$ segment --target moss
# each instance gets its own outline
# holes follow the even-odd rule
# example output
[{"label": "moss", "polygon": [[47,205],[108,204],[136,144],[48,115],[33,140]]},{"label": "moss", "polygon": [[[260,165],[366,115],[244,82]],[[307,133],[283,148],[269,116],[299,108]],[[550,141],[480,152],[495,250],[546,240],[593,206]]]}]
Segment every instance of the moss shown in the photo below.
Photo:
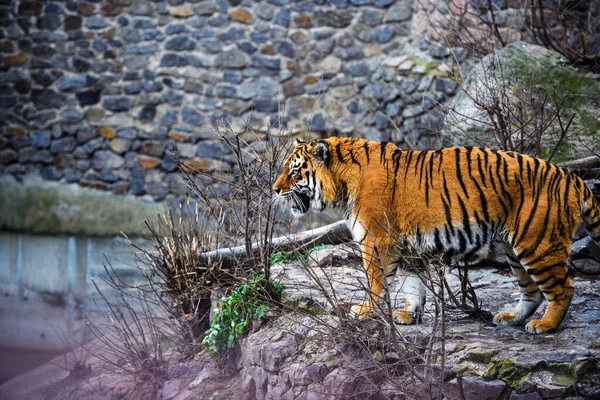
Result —
[{"label": "moss", "polygon": [[458,376],[462,377],[465,376],[481,376],[482,372],[480,371],[474,366],[471,364],[466,363],[462,364],[457,364],[450,370]]},{"label": "moss", "polygon": [[456,351],[461,351],[465,349],[466,349],[466,345],[461,343],[460,343],[456,345]]},{"label": "moss", "polygon": [[507,385],[516,390],[520,390],[527,379],[532,376],[533,366],[528,364],[522,365],[515,364],[513,361],[508,358],[497,359],[499,358],[493,358],[490,363],[488,369],[483,376],[484,378],[491,379],[499,379],[505,382]]},{"label": "moss", "polygon": [[491,358],[497,354],[500,351],[496,349],[488,349],[479,347],[469,351],[466,355],[465,360],[474,362],[478,363],[487,364],[493,359]]}]

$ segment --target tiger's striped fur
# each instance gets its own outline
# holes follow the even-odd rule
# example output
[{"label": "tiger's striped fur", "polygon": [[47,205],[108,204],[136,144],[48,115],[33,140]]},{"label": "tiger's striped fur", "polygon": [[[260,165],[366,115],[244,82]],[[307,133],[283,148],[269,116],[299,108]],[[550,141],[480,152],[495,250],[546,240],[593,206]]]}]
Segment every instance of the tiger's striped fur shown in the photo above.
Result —
[{"label": "tiger's striped fur", "polygon": [[[348,224],[363,253],[363,260],[372,295],[361,304],[353,306],[352,312],[361,319],[370,315],[383,290],[383,279],[395,266],[399,240],[405,240],[419,251],[440,254],[458,260],[482,259],[496,242],[504,245],[507,259],[519,282],[521,297],[513,312],[499,312],[493,320],[498,324],[519,324],[532,315],[545,298],[549,303],[542,320],[531,320],[526,326],[527,332],[542,333],[556,329],[564,318],[574,293],[574,287],[568,276],[567,261],[574,233],[582,216],[593,239],[600,240],[600,211],[591,191],[578,176],[553,164],[521,154],[480,148],[460,147],[431,151],[405,151],[390,143],[334,137],[309,143],[299,142],[286,162],[282,173],[273,186],[279,197],[291,199],[293,213],[302,214],[312,207],[319,209],[336,206],[345,207]],[[398,323],[411,323],[423,305],[425,291],[417,277],[405,271],[405,307],[394,314]]]}]

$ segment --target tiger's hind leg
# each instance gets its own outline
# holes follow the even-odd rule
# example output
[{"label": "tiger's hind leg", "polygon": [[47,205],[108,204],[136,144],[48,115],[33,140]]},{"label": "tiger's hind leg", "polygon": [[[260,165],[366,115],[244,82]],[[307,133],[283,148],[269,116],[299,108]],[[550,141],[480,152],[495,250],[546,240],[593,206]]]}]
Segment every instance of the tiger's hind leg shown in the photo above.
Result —
[{"label": "tiger's hind leg", "polygon": [[399,272],[401,284],[399,291],[405,296],[405,303],[404,308],[393,312],[394,322],[400,324],[410,324],[420,320],[424,303],[426,298],[425,289],[419,276],[403,271]]},{"label": "tiger's hind leg", "polygon": [[520,298],[519,302],[512,311],[502,311],[495,315],[493,322],[498,325],[518,325],[536,312],[544,298],[537,285],[516,257],[512,249],[506,246],[506,259],[510,266],[513,273],[517,278],[520,291]]},{"label": "tiger's hind leg", "polygon": [[538,286],[538,287],[548,301],[548,306],[541,320],[531,320],[525,327],[529,333],[543,333],[556,330],[564,318],[569,307],[575,291],[573,284],[568,276],[567,257],[567,253],[561,253],[561,256],[545,257],[543,262],[537,262],[531,267],[526,266],[527,270]]}]

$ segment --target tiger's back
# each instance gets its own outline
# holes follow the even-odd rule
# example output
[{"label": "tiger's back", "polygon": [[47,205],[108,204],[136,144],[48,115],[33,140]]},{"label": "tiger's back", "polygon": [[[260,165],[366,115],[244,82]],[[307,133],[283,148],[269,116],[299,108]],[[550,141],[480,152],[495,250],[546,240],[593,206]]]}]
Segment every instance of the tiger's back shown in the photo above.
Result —
[{"label": "tiger's back", "polygon": [[[275,185],[276,190],[288,186],[321,208],[333,205],[346,206],[349,226],[363,250],[365,267],[374,297],[352,308],[358,316],[367,315],[381,292],[383,275],[394,262],[392,249],[398,244],[397,235],[407,240],[418,249],[465,260],[484,257],[493,243],[501,243],[506,247],[507,259],[519,281],[521,300],[512,312],[499,312],[494,321],[499,324],[517,324],[532,315],[545,297],[550,302],[543,319],[531,321],[526,328],[532,332],[545,332],[556,328],[562,320],[574,293],[573,286],[567,275],[567,262],[572,238],[582,214],[593,239],[600,239],[600,210],[595,203],[592,192],[579,177],[553,164],[518,153],[459,147],[433,151],[404,151],[389,143],[343,138],[331,138],[300,145],[285,166],[303,165],[295,175],[285,170]],[[407,295],[407,306],[396,315],[399,323],[410,323],[422,303],[423,289],[415,289],[418,295]],[[381,257],[387,270],[378,272]],[[409,286],[415,288],[419,285],[413,280]],[[300,181],[292,183],[296,175]]]}]

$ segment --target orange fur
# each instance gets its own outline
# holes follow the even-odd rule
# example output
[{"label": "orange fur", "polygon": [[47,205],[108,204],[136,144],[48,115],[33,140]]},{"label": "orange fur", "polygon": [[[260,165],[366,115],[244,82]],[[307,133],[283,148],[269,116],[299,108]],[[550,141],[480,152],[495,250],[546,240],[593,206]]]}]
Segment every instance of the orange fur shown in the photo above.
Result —
[{"label": "orange fur", "polygon": [[[531,321],[527,326],[527,331],[539,333],[556,329],[564,317],[574,293],[574,288],[568,276],[567,260],[570,250],[572,237],[582,216],[594,240],[600,239],[600,209],[595,202],[591,191],[579,177],[550,163],[521,154],[485,149],[459,147],[433,151],[404,151],[389,143],[333,137],[328,139],[299,144],[286,162],[283,172],[274,185],[274,190],[283,197],[296,196],[296,212],[303,213],[311,206],[321,209],[334,206],[345,208],[349,225],[362,249],[365,267],[372,295],[361,305],[353,309],[359,317],[368,317],[383,291],[383,278],[390,270],[400,240],[406,240],[420,251],[438,253],[459,260],[470,260],[485,257],[487,250],[496,243],[506,243],[509,260],[522,288],[522,301],[512,313],[499,313],[494,320],[501,325],[519,323],[534,312],[542,298],[538,288],[550,304],[542,319]],[[402,315],[403,323],[411,322],[415,305],[408,302]]]}]

